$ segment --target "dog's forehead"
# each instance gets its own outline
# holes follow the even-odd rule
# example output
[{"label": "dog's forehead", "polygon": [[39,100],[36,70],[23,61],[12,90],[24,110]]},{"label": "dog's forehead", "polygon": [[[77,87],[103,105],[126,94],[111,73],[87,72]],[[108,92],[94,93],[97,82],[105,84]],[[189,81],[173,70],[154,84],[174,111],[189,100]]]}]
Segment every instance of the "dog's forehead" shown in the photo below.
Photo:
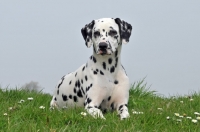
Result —
[{"label": "dog's forehead", "polygon": [[99,19],[95,20],[95,27],[93,28],[98,29],[108,29],[106,30],[113,29],[118,30],[118,26],[114,19],[112,18],[101,18],[103,19]]}]

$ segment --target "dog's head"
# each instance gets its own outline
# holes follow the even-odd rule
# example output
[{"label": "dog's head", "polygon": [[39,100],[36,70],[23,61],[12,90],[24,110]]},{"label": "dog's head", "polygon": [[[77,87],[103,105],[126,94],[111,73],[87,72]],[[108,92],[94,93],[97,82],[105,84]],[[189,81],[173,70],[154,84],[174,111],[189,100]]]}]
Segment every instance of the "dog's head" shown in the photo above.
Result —
[{"label": "dog's head", "polygon": [[131,36],[132,27],[130,24],[118,18],[115,19],[111,18],[104,18],[102,19],[94,20],[90,23],[85,25],[85,26],[81,31],[87,47],[91,47],[92,44],[97,55],[98,54],[102,54],[100,55],[108,54],[108,55],[113,53],[114,52],[115,52],[119,45],[123,44],[122,43],[126,44],[125,43],[129,42],[130,34]]}]

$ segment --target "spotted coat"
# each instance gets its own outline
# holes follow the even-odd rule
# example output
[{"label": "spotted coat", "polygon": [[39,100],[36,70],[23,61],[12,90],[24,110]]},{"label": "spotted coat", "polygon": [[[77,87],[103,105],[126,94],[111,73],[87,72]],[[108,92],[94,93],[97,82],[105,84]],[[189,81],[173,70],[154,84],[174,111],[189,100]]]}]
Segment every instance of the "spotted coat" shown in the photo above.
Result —
[{"label": "spotted coat", "polygon": [[116,110],[122,119],[129,117],[129,114],[127,106],[129,97],[129,80],[121,63],[121,52],[122,44],[128,42],[130,37],[132,28],[130,24],[118,18],[115,19],[111,18],[104,18],[102,19],[94,20],[90,23],[85,25],[85,26],[81,31],[87,47],[93,46],[93,55],[90,56],[87,62],[80,67],[75,71],[63,76],[56,86],[54,94],[52,100],[50,104],[53,107],[61,108],[64,107],[85,107],[88,113],[94,117],[99,117],[105,119],[102,113],[111,110],[111,111]]}]

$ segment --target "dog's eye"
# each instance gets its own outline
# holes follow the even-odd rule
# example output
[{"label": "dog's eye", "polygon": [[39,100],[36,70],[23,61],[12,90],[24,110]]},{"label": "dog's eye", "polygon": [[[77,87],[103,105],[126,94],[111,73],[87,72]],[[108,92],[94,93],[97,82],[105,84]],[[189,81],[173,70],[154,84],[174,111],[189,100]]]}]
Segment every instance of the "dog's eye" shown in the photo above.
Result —
[{"label": "dog's eye", "polygon": [[112,29],[109,33],[110,36],[113,36],[117,34],[117,31],[113,30]]},{"label": "dog's eye", "polygon": [[99,31],[95,31],[94,34],[94,36],[100,36],[100,32]]}]

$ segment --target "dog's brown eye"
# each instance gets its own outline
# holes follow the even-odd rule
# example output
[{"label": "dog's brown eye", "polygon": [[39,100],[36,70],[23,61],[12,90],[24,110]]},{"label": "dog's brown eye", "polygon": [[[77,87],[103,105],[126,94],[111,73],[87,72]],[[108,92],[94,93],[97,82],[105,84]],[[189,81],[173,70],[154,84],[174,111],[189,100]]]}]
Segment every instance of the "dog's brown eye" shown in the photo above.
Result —
[{"label": "dog's brown eye", "polygon": [[100,32],[99,31],[95,31],[94,34],[94,36],[100,36]]},{"label": "dog's brown eye", "polygon": [[117,31],[113,30],[111,30],[108,34],[111,36],[113,36],[117,34]]}]

